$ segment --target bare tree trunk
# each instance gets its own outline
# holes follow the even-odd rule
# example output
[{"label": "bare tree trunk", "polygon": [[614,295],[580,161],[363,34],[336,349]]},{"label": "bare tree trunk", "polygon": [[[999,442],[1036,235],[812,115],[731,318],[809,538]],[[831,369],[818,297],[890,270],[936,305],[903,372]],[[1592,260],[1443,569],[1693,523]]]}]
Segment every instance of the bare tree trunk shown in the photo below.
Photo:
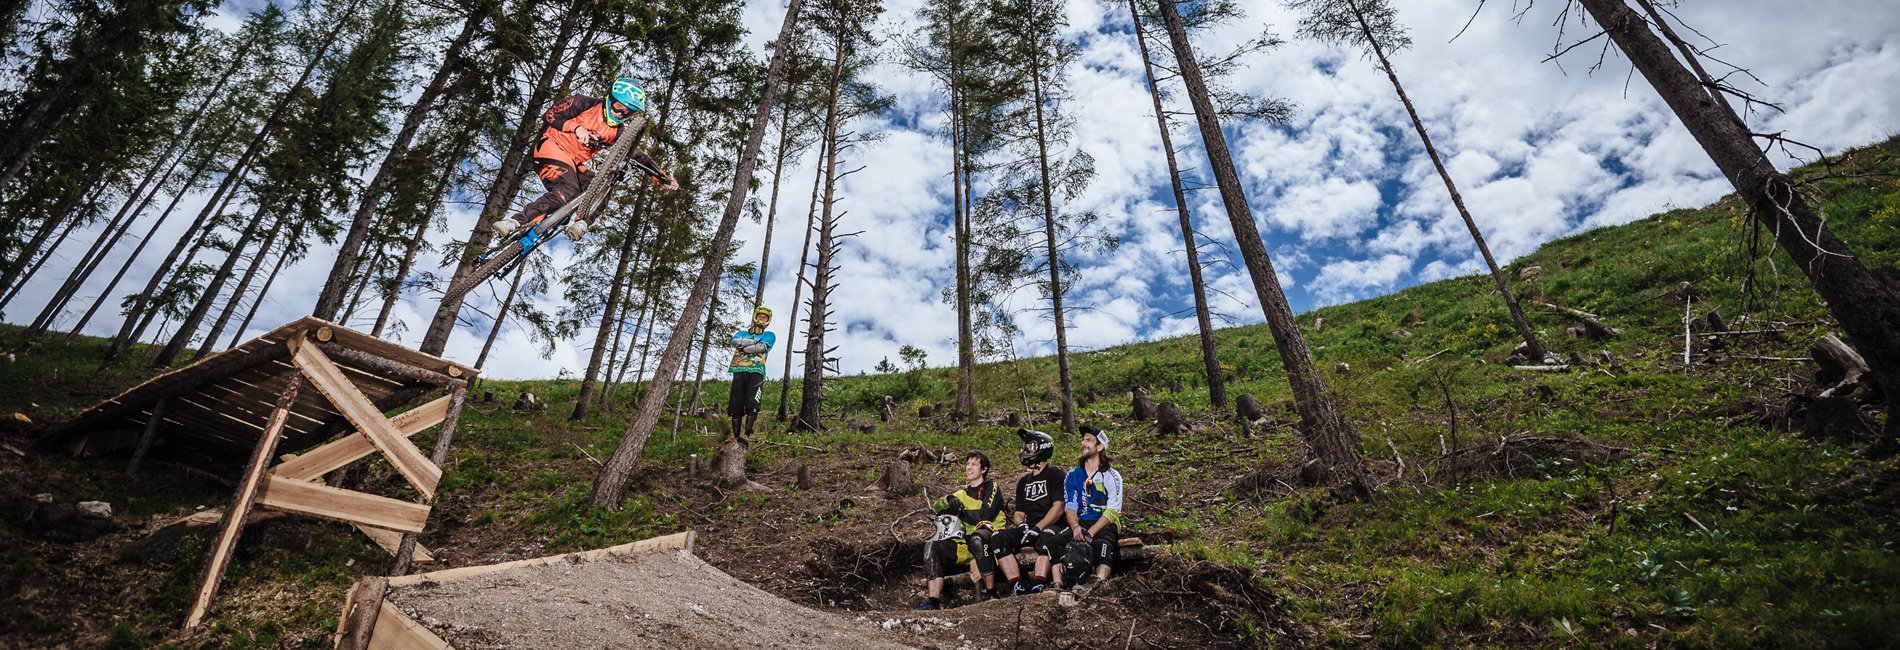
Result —
[{"label": "bare tree trunk", "polygon": [[1510,288],[1493,255],[1429,137],[1428,133],[1393,69],[1379,41],[1375,38],[1363,13],[1355,2],[1347,0],[1348,6],[1353,12],[1362,34],[1371,48],[1404,106],[1427,153],[1482,256],[1509,312],[1519,336],[1525,341],[1527,356],[1541,363],[1546,352],[1525,317],[1516,297]]},{"label": "bare tree trunk", "polygon": [[[716,316],[720,307],[715,293],[713,302],[707,313],[707,319],[704,336],[701,342],[699,359],[693,387],[693,397],[692,410],[697,412],[701,405],[701,391],[703,383],[706,364],[710,349],[711,333],[716,321]],[[794,308],[793,312],[794,316],[796,312]]]},{"label": "bare tree trunk", "polygon": [[765,289],[781,179],[784,171],[785,161],[791,148],[789,140],[792,102],[788,100],[784,104],[781,113],[781,124],[768,211],[761,255],[757,276],[757,284],[753,300],[754,307],[763,303],[763,294]]},{"label": "bare tree trunk", "polygon": [[[527,150],[540,128],[540,115],[553,90],[552,84],[564,61],[567,43],[577,28],[578,12],[563,12],[559,29],[549,44],[545,62],[535,81],[535,89],[517,126],[512,142],[503,155],[497,174],[461,255],[450,284],[463,279],[475,270],[482,254],[494,237],[488,223],[504,216],[532,165]],[[445,349],[463,303],[463,296],[444,296],[417,350],[438,356]]]},{"label": "bare tree trunk", "polygon": [[190,360],[195,361],[207,355],[213,347],[241,303],[242,297],[248,289],[276,241],[282,229],[284,219],[281,215],[272,227],[256,254],[252,256],[251,261],[221,313]]},{"label": "bare tree trunk", "polygon": [[1217,348],[1198,253],[1198,243],[1186,203],[1175,150],[1172,145],[1170,128],[1163,105],[1144,33],[1141,28],[1142,20],[1134,0],[1129,0],[1129,6],[1141,55],[1166,159],[1180,228],[1182,233],[1194,298],[1199,337],[1211,404],[1217,409],[1224,409],[1227,405],[1223,374],[1219,364]]},{"label": "bare tree trunk", "polygon": [[224,285],[234,271],[235,267],[269,213],[275,210],[275,200],[277,191],[274,186],[259,200],[256,213],[232,247],[223,263],[207,284],[192,310],[181,323],[166,346],[154,358],[151,367],[164,368],[171,366],[192,339],[203,319],[222,291]]},{"label": "bare tree trunk", "polygon": [[956,409],[961,419],[975,416],[975,348],[971,298],[974,284],[970,264],[972,221],[963,179],[968,173],[966,151],[969,141],[963,132],[962,107],[963,96],[960,86],[960,55],[952,55],[949,91],[952,150],[953,226],[955,241],[957,332],[958,336],[958,360]]},{"label": "bare tree trunk", "polygon": [[1049,277],[1049,294],[1051,301],[1056,343],[1063,431],[1072,433],[1077,430],[1072,377],[1068,354],[1059,258],[1059,245],[1056,229],[1056,214],[1053,208],[1050,167],[1048,160],[1046,122],[1041,84],[1041,66],[1033,66],[1031,70],[1036,119],[1038,158],[1040,169],[1040,196],[1044,213],[1044,230],[1046,238],[1046,261]]},{"label": "bare tree trunk", "polygon": [[518,266],[505,298],[493,324],[475,364],[476,369],[483,368],[486,360],[498,335],[502,328],[505,318],[515,299],[519,285],[526,271],[528,265],[525,263]]},{"label": "bare tree trunk", "polygon": [[[769,120],[770,108],[776,100],[795,23],[803,0],[791,0],[777,41],[781,46],[774,51],[745,145],[738,158],[722,219],[707,248],[707,254],[678,321],[672,332],[656,373],[656,383],[668,383],[673,370],[681,363],[696,325],[723,270],[724,262],[751,180],[761,142]],[[643,400],[626,433],[598,477],[588,501],[597,506],[617,510],[627,481],[630,477],[658,420],[660,406],[651,391]]]},{"label": "bare tree trunk", "polygon": [[1357,450],[1359,432],[1345,419],[1326,393],[1327,389],[1280,286],[1240,184],[1214,108],[1174,0],[1158,0],[1181,74],[1196,113],[1206,151],[1238,244],[1289,379],[1295,407],[1301,415],[1300,429],[1309,451],[1319,459],[1310,475],[1319,484],[1344,480],[1366,493],[1365,465]]},{"label": "bare tree trunk", "polygon": [[[251,325],[270,289],[279,275],[283,267],[291,256],[291,248],[294,241],[286,241],[283,252],[279,256],[264,284],[260,289],[245,318],[237,329],[233,332],[233,336],[226,349],[235,348],[243,339],[243,335]],[[267,246],[264,252],[268,252]]]},{"label": "bare tree trunk", "polygon": [[[789,343],[796,335],[799,310],[802,304],[802,292],[807,281],[806,276],[820,193],[825,175],[825,165],[828,158],[824,147],[820,147],[818,160],[815,166],[814,181],[803,242],[791,309],[787,322],[786,339]],[[781,394],[775,415],[778,421],[783,422],[790,418],[790,376],[793,354],[788,347],[784,357]]]},{"label": "bare tree trunk", "polygon": [[837,161],[842,139],[839,134],[839,109],[847,43],[841,35],[837,44],[823,146],[826,150],[826,163],[822,168],[826,180],[820,202],[821,215],[818,221],[817,259],[811,280],[812,288],[806,334],[805,357],[799,413],[792,423],[792,429],[823,431],[822,419],[825,373],[828,359],[825,344],[829,313],[828,298],[831,288],[832,260],[838,245],[833,236],[836,219],[834,210],[837,175]]},{"label": "bare tree trunk", "polygon": [[1900,321],[1900,277],[1888,269],[1884,276],[1871,272],[1826,225],[1786,175],[1775,170],[1739,117],[1713,96],[1722,91],[1707,86],[1680,63],[1670,49],[1623,0],[1580,0],[1584,7],[1651,84],[1749,205],[1753,218],[1762,224],[1809,278],[1816,291],[1867,362],[1887,398],[1889,409],[1885,432],[1872,450],[1877,456],[1893,453],[1900,444]]},{"label": "bare tree trunk", "polygon": [[334,263],[313,310],[313,316],[327,320],[334,320],[382,196],[386,191],[401,160],[407,153],[413,139],[453,71],[455,64],[485,18],[486,13],[478,8],[470,8],[460,33],[451,41],[436,72],[412,106],[376,173],[361,193],[349,230],[335,255]]}]

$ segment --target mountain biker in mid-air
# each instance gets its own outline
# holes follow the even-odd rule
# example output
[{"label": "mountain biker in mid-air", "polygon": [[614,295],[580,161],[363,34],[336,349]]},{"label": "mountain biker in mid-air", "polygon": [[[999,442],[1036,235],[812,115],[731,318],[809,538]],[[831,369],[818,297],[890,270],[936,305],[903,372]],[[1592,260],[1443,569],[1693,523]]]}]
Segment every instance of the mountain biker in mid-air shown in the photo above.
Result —
[{"label": "mountain biker in mid-air", "polygon": [[[547,193],[527,205],[513,217],[496,221],[491,225],[498,236],[507,237],[521,227],[531,227],[581,194],[594,178],[596,171],[587,161],[614,143],[623,125],[645,109],[645,93],[636,82],[627,78],[619,78],[613,83],[607,101],[579,94],[564,98],[541,116],[547,127],[533,154],[533,161]],[[668,190],[678,190],[679,184],[645,152],[636,146],[628,156],[652,172],[650,176],[655,183]],[[571,240],[579,241],[589,227],[582,218],[573,218],[564,231]],[[619,170],[609,170],[624,173],[624,163]]]}]

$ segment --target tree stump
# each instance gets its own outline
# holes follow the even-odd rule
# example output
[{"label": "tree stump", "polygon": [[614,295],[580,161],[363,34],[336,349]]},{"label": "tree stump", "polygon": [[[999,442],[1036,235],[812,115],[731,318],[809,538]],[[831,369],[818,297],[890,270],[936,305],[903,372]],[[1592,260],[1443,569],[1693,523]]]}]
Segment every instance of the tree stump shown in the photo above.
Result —
[{"label": "tree stump", "polygon": [[717,482],[720,486],[730,489],[752,492],[770,492],[770,488],[752,481],[746,475],[745,467],[747,447],[732,439],[721,448],[719,455],[714,460],[713,472]]},{"label": "tree stump", "polygon": [[896,498],[902,498],[918,494],[919,487],[913,479],[910,464],[902,460],[893,460],[887,464],[883,473],[878,480],[878,486],[884,489],[889,497]]},{"label": "tree stump", "polygon": [[1241,394],[1236,401],[1236,416],[1240,423],[1242,435],[1251,435],[1253,423],[1264,417],[1264,413],[1257,399],[1252,394]]},{"label": "tree stump", "polygon": [[880,427],[876,424],[864,424],[859,427],[859,430],[863,433],[869,435],[875,435]]},{"label": "tree stump", "polygon": [[879,410],[879,417],[881,422],[888,423],[895,415],[895,401],[893,397],[889,395],[884,395],[881,400]]},{"label": "tree stump", "polygon": [[1869,367],[1859,354],[1832,334],[1820,338],[1810,347],[1810,354],[1819,367],[1815,377],[1816,386],[1826,388],[1822,393],[1823,397],[1848,392],[1845,388],[1858,383],[1861,376],[1869,372]]},{"label": "tree stump", "polygon": [[1157,422],[1157,431],[1163,435],[1175,435],[1186,432],[1188,429],[1185,412],[1177,404],[1167,401],[1159,402],[1156,410]]},{"label": "tree stump", "polygon": [[1011,428],[1020,428],[1024,426],[1021,414],[1016,412],[1011,412],[1005,415],[1004,425]]},{"label": "tree stump", "polygon": [[1728,326],[1718,310],[1711,309],[1705,319],[1705,323],[1709,330],[1713,332],[1724,332],[1728,330]]},{"label": "tree stump", "polygon": [[801,464],[797,471],[797,476],[795,486],[799,491],[807,491],[812,489],[814,485],[811,476],[811,470],[809,465]]},{"label": "tree stump", "polygon": [[934,416],[935,410],[933,405],[926,404],[919,406],[917,418],[922,419],[928,419]]},{"label": "tree stump", "polygon": [[1132,418],[1139,421],[1146,421],[1154,418],[1154,408],[1150,399],[1142,387],[1137,386],[1132,389],[1131,405],[1132,409]]},{"label": "tree stump", "polygon": [[1177,394],[1181,392],[1182,388],[1181,382],[1177,380],[1170,380],[1168,383],[1168,387],[1171,394]]}]

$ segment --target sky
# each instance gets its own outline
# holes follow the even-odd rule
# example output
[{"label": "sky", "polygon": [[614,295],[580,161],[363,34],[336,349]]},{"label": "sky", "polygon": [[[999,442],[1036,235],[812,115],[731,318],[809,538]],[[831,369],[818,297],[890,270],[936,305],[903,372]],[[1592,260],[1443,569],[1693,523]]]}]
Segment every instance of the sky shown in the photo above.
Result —
[{"label": "sky", "polygon": [[[1462,0],[1393,0],[1415,44],[1390,59],[1493,252],[1503,264],[1551,240],[1717,199],[1733,189],[1657,96],[1613,49],[1594,70],[1602,49],[1588,44],[1556,60],[1559,2],[1537,3],[1519,16],[1509,3]],[[1194,36],[1197,52],[1225,52],[1268,29],[1286,44],[1254,56],[1224,82],[1231,90],[1293,103],[1294,116],[1284,124],[1228,123],[1224,132],[1254,217],[1295,313],[1393,292],[1416,284],[1477,273],[1484,265],[1384,73],[1358,53],[1296,37],[1297,16],[1275,0],[1241,0],[1244,19]],[[1097,175],[1087,190],[1058,209],[1100,214],[1097,229],[1122,238],[1117,250],[1076,253],[1068,342],[1074,352],[1195,332],[1185,256],[1159,136],[1125,2],[1068,0],[1065,34],[1080,46],[1061,108],[1074,119],[1074,147],[1094,156]],[[925,350],[931,366],[955,364],[955,313],[941,293],[953,280],[948,145],[941,136],[943,95],[930,78],[907,70],[893,52],[867,76],[897,99],[890,113],[863,118],[853,127],[885,136],[840,156],[847,168],[866,167],[841,182],[842,232],[863,231],[846,241],[837,259],[834,344],[844,373],[865,372],[906,344]],[[1888,0],[1689,2],[1676,10],[1720,59],[1750,71],[1738,85],[1782,109],[1759,109],[1748,118],[1756,132],[1778,132],[1831,153],[1900,134],[1900,10]],[[1201,242],[1217,325],[1240,325],[1263,320],[1219,195],[1210,187],[1187,198]],[[790,302],[813,171],[810,153],[786,169],[765,294],[780,341],[770,363],[803,344],[789,340]],[[594,332],[586,329],[544,358],[526,332],[506,324],[484,373],[506,379],[572,377],[584,370]],[[309,313],[332,257],[319,250],[288,270],[264,302],[247,338]],[[1030,289],[1010,298],[1024,332],[1014,345],[1023,357],[1054,353],[1054,330],[1041,297]],[[761,56],[784,16],[783,4],[767,0],[748,5],[746,46]],[[416,346],[435,306],[430,296],[410,295],[393,314],[406,328],[391,339]],[[920,0],[887,0],[879,29],[888,44],[915,30]],[[465,309],[473,325],[456,330],[445,356],[473,363],[488,333],[488,319]],[[1181,123],[1172,136],[1188,174],[1211,186],[1198,131]],[[3,317],[10,323],[30,322],[58,281],[43,279],[26,288]],[[758,260],[765,225],[742,219],[735,238],[737,261]],[[170,243],[163,229],[128,276],[141,286]],[[94,233],[80,233],[41,274],[60,279]],[[467,206],[451,209],[438,241],[468,232],[476,216]],[[227,3],[212,24],[230,29],[261,2]],[[1169,81],[1169,112],[1189,112],[1184,95]],[[110,336],[119,319],[101,316],[86,333]],[[1571,18],[1563,46],[1595,31]],[[367,331],[376,316],[371,306],[347,323]],[[81,290],[81,310],[104,286],[103,276]],[[564,244],[549,252],[556,265],[574,262]],[[1783,169],[1803,162],[1777,150],[1770,155]],[[544,310],[561,306],[558,293],[536,298]],[[771,171],[763,164],[758,178],[769,191]],[[477,307],[493,300],[484,292],[470,299]]]}]

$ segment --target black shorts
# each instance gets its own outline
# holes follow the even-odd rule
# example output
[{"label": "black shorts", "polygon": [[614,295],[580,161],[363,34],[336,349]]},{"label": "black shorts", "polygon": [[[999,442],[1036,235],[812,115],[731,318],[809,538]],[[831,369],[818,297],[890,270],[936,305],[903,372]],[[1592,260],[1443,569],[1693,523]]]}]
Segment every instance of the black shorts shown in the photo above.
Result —
[{"label": "black shorts", "polygon": [[762,373],[748,372],[734,372],[732,378],[727,414],[735,420],[742,417],[759,413],[761,405],[761,392],[765,378]]},{"label": "black shorts", "polygon": [[1055,526],[1050,528],[1025,530],[1020,525],[1000,531],[995,534],[992,541],[993,547],[992,552],[999,559],[1016,553],[1024,549],[1033,548],[1043,557],[1053,557],[1059,561],[1062,550],[1066,545],[1070,535],[1068,526]]}]

